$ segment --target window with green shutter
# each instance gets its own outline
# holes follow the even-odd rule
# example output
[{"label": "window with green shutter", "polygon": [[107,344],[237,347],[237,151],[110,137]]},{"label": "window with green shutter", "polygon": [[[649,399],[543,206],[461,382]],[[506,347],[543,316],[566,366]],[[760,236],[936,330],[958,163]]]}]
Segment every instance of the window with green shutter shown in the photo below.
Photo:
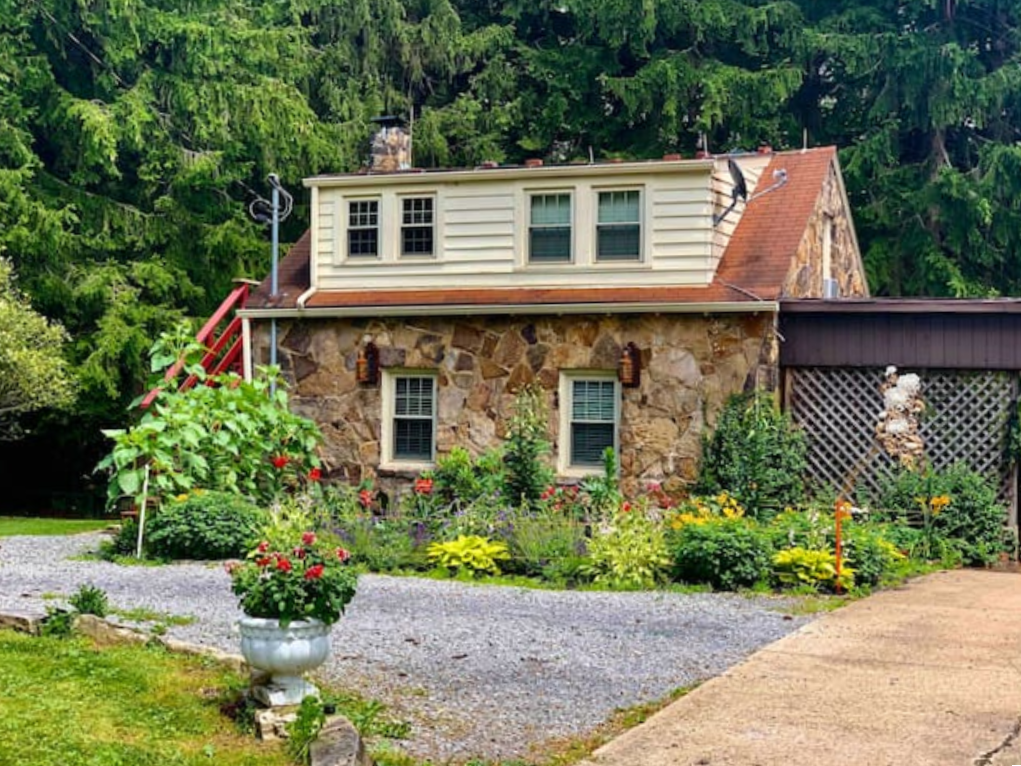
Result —
[{"label": "window with green shutter", "polygon": [[616,441],[617,419],[617,390],[616,381],[609,379],[576,379],[571,381],[570,424],[570,465],[580,467],[601,466],[603,454],[607,447],[614,448]]},{"label": "window with green shutter", "polygon": [[566,193],[556,194],[534,194],[530,196],[529,259],[530,263],[567,263],[571,261],[572,250],[571,203],[571,195]]},{"label": "window with green shutter", "polygon": [[597,231],[596,256],[598,261],[635,261],[641,259],[641,217],[640,194],[638,189],[598,192]]}]

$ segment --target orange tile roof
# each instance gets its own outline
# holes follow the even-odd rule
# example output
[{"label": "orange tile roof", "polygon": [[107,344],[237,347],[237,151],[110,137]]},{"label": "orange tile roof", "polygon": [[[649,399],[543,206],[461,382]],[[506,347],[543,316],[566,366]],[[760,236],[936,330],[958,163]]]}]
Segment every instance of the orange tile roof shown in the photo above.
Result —
[{"label": "orange tile roof", "polygon": [[[620,288],[527,288],[371,290],[319,291],[312,295],[305,306],[317,309],[384,309],[388,307],[498,306],[606,304],[608,308],[615,304],[735,303],[779,300],[783,285],[836,153],[834,147],[775,153],[759,181],[759,192],[772,183],[774,170],[786,169],[789,178],[786,185],[749,205],[741,217],[722,258],[713,282],[707,287],[675,286]],[[294,308],[298,297],[309,288],[310,232],[305,233],[281,261],[277,299],[270,302],[268,278],[251,294],[249,308]]]}]

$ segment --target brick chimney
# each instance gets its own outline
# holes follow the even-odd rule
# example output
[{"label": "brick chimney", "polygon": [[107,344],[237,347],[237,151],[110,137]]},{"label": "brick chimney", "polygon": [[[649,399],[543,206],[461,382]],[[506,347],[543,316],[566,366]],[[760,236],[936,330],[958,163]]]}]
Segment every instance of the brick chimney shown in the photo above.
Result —
[{"label": "brick chimney", "polygon": [[371,156],[369,168],[370,172],[379,173],[392,173],[411,169],[411,134],[404,127],[403,120],[395,116],[384,116],[372,119],[380,127],[371,140]]}]

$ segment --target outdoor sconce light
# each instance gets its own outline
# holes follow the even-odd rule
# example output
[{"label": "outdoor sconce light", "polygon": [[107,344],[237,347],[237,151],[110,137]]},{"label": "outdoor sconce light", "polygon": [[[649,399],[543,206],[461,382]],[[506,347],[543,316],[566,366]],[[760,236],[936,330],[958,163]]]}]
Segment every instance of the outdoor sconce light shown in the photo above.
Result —
[{"label": "outdoor sconce light", "polygon": [[379,354],[378,349],[375,344],[370,341],[364,344],[359,350],[356,362],[356,379],[359,384],[374,385],[378,384],[379,374]]},{"label": "outdoor sconce light", "polygon": [[641,357],[638,347],[632,342],[629,342],[623,347],[618,367],[618,378],[622,386],[631,388],[638,387],[640,383]]}]

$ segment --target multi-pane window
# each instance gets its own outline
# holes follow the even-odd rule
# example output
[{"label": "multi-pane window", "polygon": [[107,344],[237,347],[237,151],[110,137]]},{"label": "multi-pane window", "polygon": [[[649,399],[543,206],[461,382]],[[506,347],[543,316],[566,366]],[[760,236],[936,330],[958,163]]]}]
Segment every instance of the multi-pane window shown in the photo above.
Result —
[{"label": "multi-pane window", "polygon": [[566,193],[534,194],[530,196],[529,259],[533,263],[559,263],[571,261],[571,195]]},{"label": "multi-pane window", "polygon": [[379,257],[379,200],[351,200],[348,206],[348,257]]},{"label": "multi-pane window", "polygon": [[617,190],[598,193],[597,229],[597,240],[596,253],[598,261],[626,261],[641,260],[640,194],[637,190]]},{"label": "multi-pane window", "polygon": [[393,426],[392,459],[401,461],[431,462],[434,457],[434,430],[436,407],[436,377],[415,375],[396,375],[393,381]]},{"label": "multi-pane window", "polygon": [[617,425],[617,385],[614,379],[572,379],[568,381],[570,387],[569,416],[570,446],[568,467],[596,467],[603,465],[603,453],[608,448],[615,448]]},{"label": "multi-pane window", "polygon": [[434,256],[434,199],[430,197],[410,197],[402,199],[401,250],[401,256]]}]

